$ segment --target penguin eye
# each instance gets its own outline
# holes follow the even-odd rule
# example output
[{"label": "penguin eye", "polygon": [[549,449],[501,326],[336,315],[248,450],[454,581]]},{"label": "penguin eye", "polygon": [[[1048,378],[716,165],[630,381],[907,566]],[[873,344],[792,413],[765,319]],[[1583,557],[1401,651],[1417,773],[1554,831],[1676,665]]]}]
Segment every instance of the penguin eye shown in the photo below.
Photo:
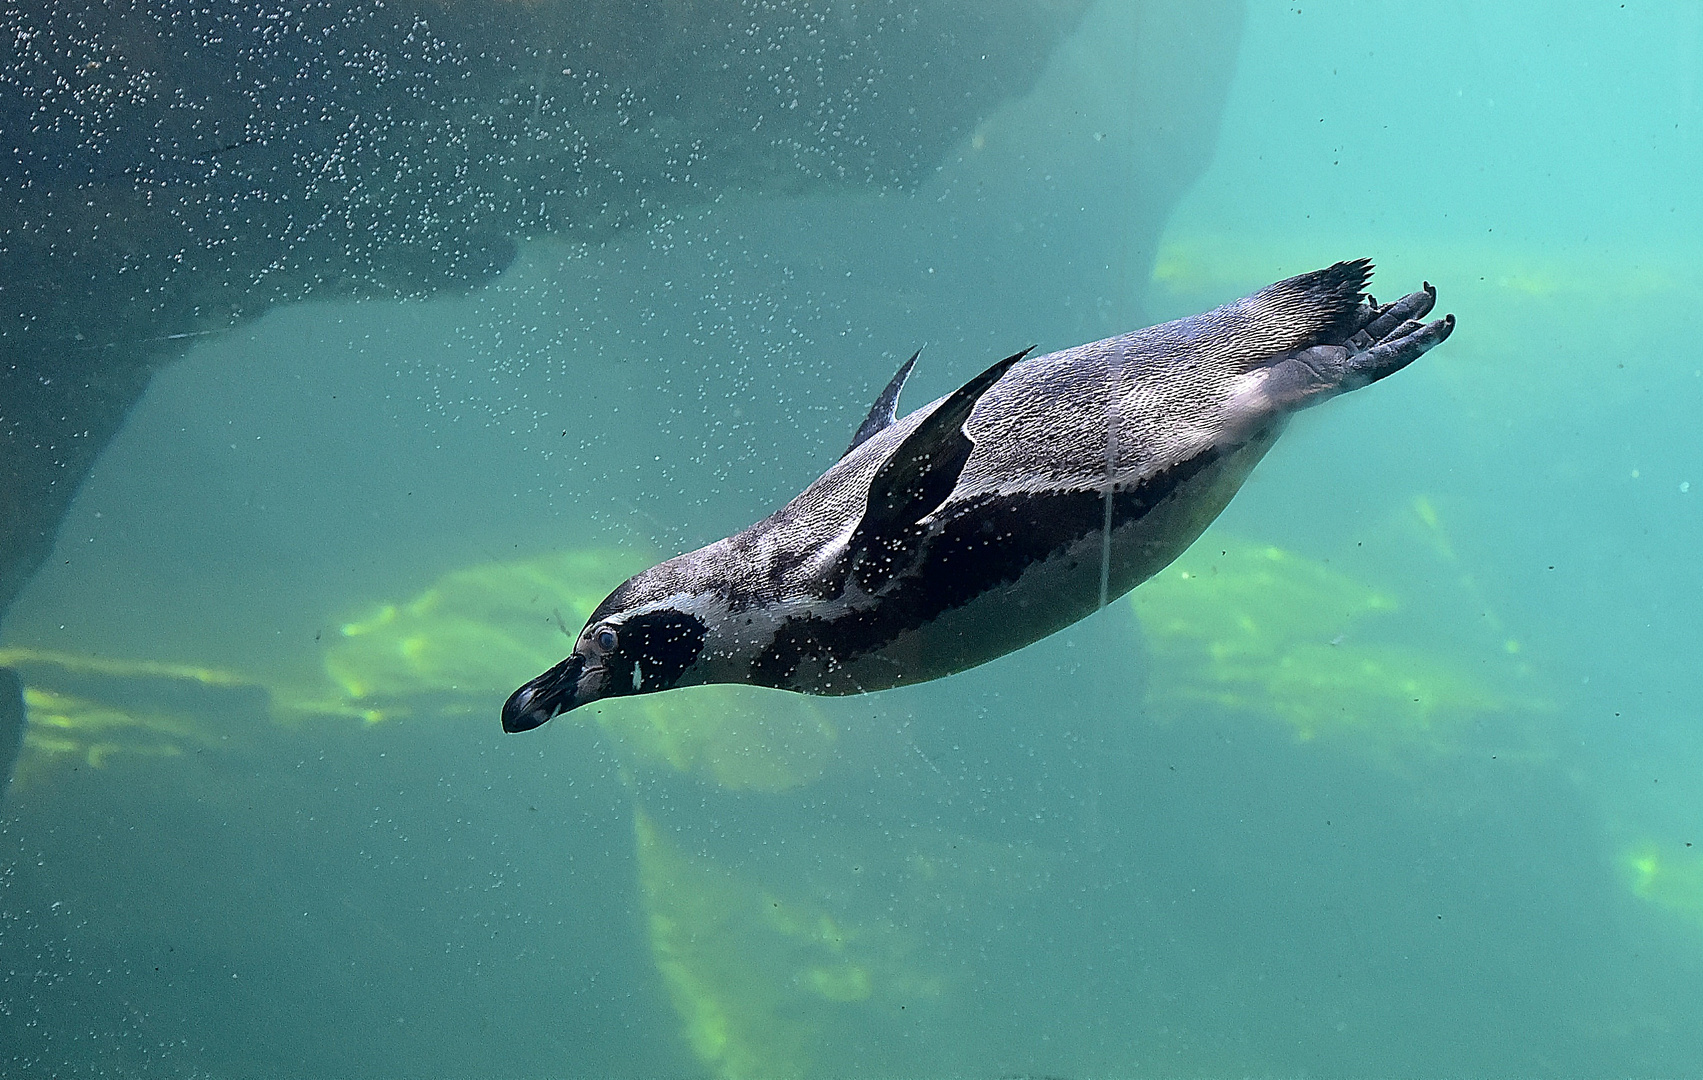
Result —
[{"label": "penguin eye", "polygon": [[599,650],[605,653],[613,653],[618,646],[619,640],[616,630],[608,625],[598,629],[593,636],[593,641]]}]

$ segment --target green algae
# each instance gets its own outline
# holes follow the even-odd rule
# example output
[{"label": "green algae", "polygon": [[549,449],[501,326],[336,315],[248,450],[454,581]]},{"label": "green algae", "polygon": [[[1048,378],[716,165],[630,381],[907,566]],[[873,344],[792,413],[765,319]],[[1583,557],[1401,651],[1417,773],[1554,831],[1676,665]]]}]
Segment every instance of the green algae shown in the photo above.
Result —
[{"label": "green algae", "polygon": [[1547,707],[1508,660],[1519,647],[1506,641],[1497,656],[1472,655],[1457,642],[1409,642],[1398,637],[1400,604],[1391,591],[1367,585],[1293,552],[1213,534],[1132,594],[1132,602],[1155,655],[1149,705],[1161,718],[1185,718],[1204,707],[1263,716],[1282,722],[1301,740],[1346,739],[1377,753],[1392,754],[1419,749],[1443,753],[1454,747],[1464,727],[1476,720],[1538,712]]},{"label": "green algae", "polygon": [[564,551],[523,561],[489,563],[452,571],[406,603],[384,603],[341,626],[338,638],[325,650],[324,671],[347,705],[374,721],[411,714],[429,699],[438,710],[488,711],[493,697],[499,702],[521,683],[558,662],[571,647],[572,638],[607,592],[648,563],[628,553],[596,549]]},{"label": "green algae", "polygon": [[1633,846],[1623,854],[1623,863],[1631,890],[1636,896],[1703,931],[1703,854],[1687,845],[1683,848],[1650,840]]},{"label": "green algae", "polygon": [[860,919],[832,909],[832,902],[806,898],[732,870],[713,859],[686,853],[648,813],[635,805],[635,835],[641,901],[651,955],[680,1023],[681,1036],[707,1071],[721,1080],[776,1080],[822,1074],[819,1048],[871,1023],[871,1012],[939,993],[939,982],[905,962],[911,952],[901,931],[883,919]]},{"label": "green algae", "polygon": [[839,735],[817,702],[795,694],[755,687],[714,685],[611,701],[597,707],[594,718],[629,767],[657,767],[695,775],[729,791],[779,792],[805,784],[821,775],[830,760]]}]

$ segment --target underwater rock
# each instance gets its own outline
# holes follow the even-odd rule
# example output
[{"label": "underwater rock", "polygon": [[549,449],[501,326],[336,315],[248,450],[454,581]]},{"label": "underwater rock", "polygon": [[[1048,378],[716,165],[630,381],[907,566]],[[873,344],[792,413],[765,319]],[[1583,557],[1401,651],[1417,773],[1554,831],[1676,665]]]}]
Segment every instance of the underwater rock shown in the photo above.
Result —
[{"label": "underwater rock", "polygon": [[1633,894],[1694,928],[1703,929],[1703,858],[1687,842],[1683,847],[1647,840],[1624,853],[1623,862]]},{"label": "underwater rock", "polygon": [[[241,744],[256,722],[273,719],[272,691],[235,673],[190,665],[69,654],[46,650],[0,647],[0,766],[12,765],[14,783],[24,789],[62,769],[104,770],[116,762],[132,764],[212,751],[228,751]],[[6,679],[17,680],[21,692],[14,730]]]},{"label": "underwater rock", "polygon": [[[719,1080],[762,1080],[830,1074],[835,1050],[845,1053],[873,1030],[913,1027],[905,1022],[935,1009],[954,988],[940,970],[942,958],[916,941],[930,926],[951,925],[953,913],[919,898],[962,883],[946,879],[958,862],[957,840],[915,835],[898,842],[907,855],[899,872],[882,878],[899,892],[875,897],[823,873],[802,888],[791,878],[781,885],[754,874],[751,866],[733,867],[687,848],[640,804],[634,804],[634,828],[639,891],[652,958],[679,1020],[681,1035],[705,1070]],[[980,845],[962,844],[982,864],[1012,861]],[[895,845],[892,836],[863,836],[866,857]],[[1008,881],[978,881],[988,896],[1010,889]],[[904,919],[895,919],[889,906],[902,892]],[[823,853],[826,864],[840,864],[848,852]]]},{"label": "underwater rock", "polygon": [[818,703],[776,691],[743,686],[714,686],[676,695],[666,695],[617,704],[596,714],[597,725],[612,739],[622,761],[633,766],[663,767],[705,782],[722,791],[778,793],[816,780],[830,763],[840,733]]},{"label": "underwater rock", "polygon": [[[485,713],[514,680],[558,649],[566,619],[582,622],[608,588],[645,563],[642,555],[581,548],[514,562],[480,564],[451,571],[405,602],[378,604],[330,635],[318,659],[324,679],[303,679],[288,662],[269,674],[246,674],[193,664],[0,647],[0,677],[21,680],[15,723],[0,700],[0,765],[16,762],[19,782],[50,777],[56,769],[138,762],[236,749],[257,724],[317,730],[394,720],[421,721]],[[658,772],[720,791],[773,793],[795,788],[823,774],[839,736],[816,702],[749,687],[717,687],[601,711],[594,719],[625,769]]]},{"label": "underwater rock", "polygon": [[643,561],[642,557],[613,550],[567,550],[529,560],[482,564],[451,571],[405,603],[382,603],[362,617],[346,622],[325,649],[323,664],[337,699],[329,711],[359,715],[370,722],[424,712],[474,711],[505,693],[515,671],[524,671],[559,650],[568,620],[583,621],[611,582],[617,582]]},{"label": "underwater rock", "polygon": [[[275,693],[280,711],[306,715],[355,716],[370,722],[427,715],[483,715],[521,673],[546,662],[561,646],[564,626],[582,623],[609,588],[643,565],[642,556],[609,550],[568,550],[527,560],[482,564],[451,571],[406,602],[381,604],[363,617],[345,623],[324,650],[323,665],[332,687],[311,693]],[[643,700],[599,712],[595,719],[626,766],[686,774],[722,790],[776,792],[799,786],[821,775],[838,734],[815,703],[755,687],[712,687],[696,693]]]},{"label": "underwater rock", "polygon": [[[535,4],[373,0],[164,8],[131,2],[23,0],[0,11],[0,130],[13,135],[0,154],[0,578],[1,611],[48,552],[71,497],[156,370],[190,343],[302,298],[419,296],[474,287],[505,269],[523,238],[550,233],[587,239],[726,192],[791,193],[823,187],[913,185],[998,102],[1025,91],[1089,0],[878,0],[857,4],[572,0]],[[1149,149],[1164,171],[1192,173],[1212,141],[1218,99],[1233,62],[1240,4],[1211,4],[1175,27],[1220,62],[1202,67],[1197,56],[1155,81],[1201,82],[1213,92],[1180,96],[1206,115],[1173,116]],[[1201,153],[1178,155],[1179,139]]]},{"label": "underwater rock", "polygon": [[1322,739],[1351,745],[1388,764],[1406,755],[1447,753],[1456,750],[1470,729],[1481,739],[1493,718],[1495,737],[1513,740],[1501,750],[1530,753],[1533,745],[1518,731],[1522,719],[1536,718],[1552,708],[1540,693],[1530,667],[1511,652],[1474,647],[1464,625],[1444,648],[1432,641],[1412,642],[1412,631],[1393,640],[1376,639],[1403,628],[1388,617],[1401,609],[1394,597],[1293,552],[1216,534],[1204,540],[1130,596],[1156,659],[1148,704],[1158,716],[1185,720],[1206,711],[1263,716],[1283,722],[1302,741]]},{"label": "underwater rock", "polygon": [[22,684],[15,671],[0,667],[0,797],[3,797],[22,747],[26,718]]}]

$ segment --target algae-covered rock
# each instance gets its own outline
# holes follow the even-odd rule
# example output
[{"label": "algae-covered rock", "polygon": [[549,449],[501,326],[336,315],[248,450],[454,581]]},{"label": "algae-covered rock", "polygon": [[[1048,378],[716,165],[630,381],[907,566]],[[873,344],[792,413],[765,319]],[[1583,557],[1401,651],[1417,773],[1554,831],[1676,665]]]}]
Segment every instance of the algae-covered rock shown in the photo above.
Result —
[{"label": "algae-covered rock", "polygon": [[46,650],[0,648],[0,666],[16,669],[24,685],[23,698],[27,720],[15,777],[21,789],[49,778],[56,769],[139,765],[192,752],[223,749],[250,724],[271,717],[271,695],[267,689],[234,673],[194,665],[76,655]]},{"label": "algae-covered rock", "polygon": [[[408,602],[383,604],[364,617],[345,623],[325,656],[325,668],[341,697],[341,707],[373,721],[401,717],[423,710],[495,716],[495,709],[516,686],[559,661],[594,608],[613,587],[648,563],[643,556],[609,550],[565,551],[525,561],[485,564],[451,572]],[[813,780],[824,768],[837,735],[815,702],[790,694],[743,686],[712,686],[608,702],[592,713],[628,767],[666,769],[695,775],[729,790],[780,791]]]},{"label": "algae-covered rock", "polygon": [[490,711],[521,683],[560,660],[593,608],[613,587],[648,563],[643,556],[610,550],[571,550],[522,561],[483,564],[450,572],[408,602],[385,604],[341,626],[339,638],[325,651],[325,671],[347,700],[372,721],[404,715],[427,703],[443,711]]},{"label": "algae-covered rock", "polygon": [[818,1049],[868,1025],[872,1011],[939,994],[940,981],[912,968],[901,930],[882,919],[862,919],[729,869],[708,858],[687,853],[641,808],[634,809],[641,902],[652,956],[681,1022],[683,1038],[711,1074],[723,1080],[750,1080],[832,1074],[837,1064],[817,1061]]},{"label": "algae-covered rock", "polygon": [[181,755],[184,744],[209,743],[213,738],[198,730],[188,718],[154,712],[128,711],[100,702],[26,687],[24,699],[30,723],[24,738],[24,754],[19,765],[20,780],[27,785],[32,776],[56,763],[104,768],[113,757],[155,758]]},{"label": "algae-covered rock", "polygon": [[420,714],[490,714],[517,684],[558,660],[569,646],[563,629],[577,628],[611,587],[645,563],[645,556],[594,550],[564,552],[524,561],[485,564],[451,572],[410,601],[381,605],[344,625],[322,655],[325,683],[305,685],[192,664],[71,654],[23,648],[0,649],[0,665],[14,668],[22,678],[28,723],[18,772],[25,783],[56,766],[103,766],[116,759],[159,759],[194,750],[228,749],[232,735],[253,723],[365,720],[369,722]]},{"label": "algae-covered rock", "polygon": [[1382,753],[1404,748],[1450,749],[1463,725],[1475,719],[1537,711],[1545,707],[1507,655],[1476,655],[1458,640],[1405,642],[1393,617],[1399,606],[1393,594],[1359,582],[1294,553],[1213,534],[1131,595],[1155,655],[1150,695],[1156,712],[1176,719],[1204,706],[1268,716],[1286,723],[1300,739],[1351,738]]},{"label": "algae-covered rock", "polygon": [[1623,857],[1632,892],[1640,898],[1666,911],[1703,931],[1703,853],[1688,845],[1683,848],[1648,840],[1629,849]]},{"label": "algae-covered rock", "polygon": [[16,673],[0,666],[0,797],[3,797],[12,777],[22,746],[27,721],[23,685]]},{"label": "algae-covered rock", "polygon": [[1395,599],[1332,571],[1318,563],[1273,546],[1249,543],[1215,534],[1206,538],[1131,596],[1145,629],[1160,646],[1182,646],[1186,641],[1203,647],[1217,660],[1271,656],[1295,642],[1332,640],[1367,613],[1396,610]]},{"label": "algae-covered rock", "polygon": [[624,759],[631,765],[662,767],[697,776],[730,791],[780,792],[814,780],[826,768],[838,736],[818,702],[799,695],[756,687],[717,684],[605,703],[595,713],[598,725],[612,737]]},{"label": "algae-covered rock", "polygon": [[[326,679],[319,685],[283,683],[187,664],[66,654],[24,649],[0,650],[0,665],[16,667],[25,683],[29,722],[22,773],[51,761],[101,765],[116,755],[153,758],[174,755],[187,746],[218,747],[246,722],[300,723],[355,719],[369,723],[423,716],[491,717],[513,688],[561,659],[579,628],[608,591],[647,563],[647,555],[596,549],[566,551],[521,561],[483,564],[450,572],[408,601],[380,604],[342,625],[321,656]],[[814,780],[827,765],[838,736],[817,702],[791,694],[744,686],[714,686],[611,702],[587,714],[606,732],[625,767],[685,773],[730,791],[778,792]]]}]

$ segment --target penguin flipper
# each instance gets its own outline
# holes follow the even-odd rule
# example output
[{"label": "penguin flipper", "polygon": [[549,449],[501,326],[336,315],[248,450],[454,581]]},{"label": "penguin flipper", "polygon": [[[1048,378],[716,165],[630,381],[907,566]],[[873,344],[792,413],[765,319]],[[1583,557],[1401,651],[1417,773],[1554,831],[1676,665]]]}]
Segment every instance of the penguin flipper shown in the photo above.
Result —
[{"label": "penguin flipper", "polygon": [[920,348],[901,367],[879,396],[865,419],[857,430],[852,441],[842,455],[842,459],[870,438],[896,421],[898,398],[920,354]]},{"label": "penguin flipper", "polygon": [[902,568],[904,552],[915,538],[915,525],[945,502],[957,483],[975,445],[962,428],[980,397],[1033,349],[1033,345],[990,366],[950,395],[912,431],[879,468],[871,482],[865,512],[850,541],[851,552],[864,554],[857,571],[861,586],[872,592]]}]

